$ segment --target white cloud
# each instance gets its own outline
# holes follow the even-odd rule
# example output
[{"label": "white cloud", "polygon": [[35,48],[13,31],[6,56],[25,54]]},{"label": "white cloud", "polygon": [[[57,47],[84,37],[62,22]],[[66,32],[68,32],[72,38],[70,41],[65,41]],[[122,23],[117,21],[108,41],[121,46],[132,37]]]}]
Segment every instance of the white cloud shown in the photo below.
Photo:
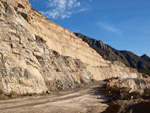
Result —
[{"label": "white cloud", "polygon": [[83,8],[77,11],[78,12],[82,12],[87,10],[87,8]]},{"label": "white cloud", "polygon": [[97,25],[102,28],[110,32],[114,33],[118,35],[122,35],[121,31],[112,25],[109,24],[104,22],[99,22]]},{"label": "white cloud", "polygon": [[47,5],[47,6],[49,10],[45,11],[46,12],[40,11],[40,12],[48,18],[54,18],[52,19],[62,18],[60,19],[68,18],[73,14],[85,11],[87,9],[82,7],[81,9],[81,7],[82,3],[77,0],[48,0]]}]

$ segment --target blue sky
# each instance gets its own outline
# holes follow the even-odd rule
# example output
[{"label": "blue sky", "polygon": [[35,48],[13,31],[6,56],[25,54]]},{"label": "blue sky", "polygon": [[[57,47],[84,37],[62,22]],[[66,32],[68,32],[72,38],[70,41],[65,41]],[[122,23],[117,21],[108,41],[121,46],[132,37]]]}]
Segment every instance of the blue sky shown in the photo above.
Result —
[{"label": "blue sky", "polygon": [[150,0],[29,0],[33,8],[45,15],[48,18],[52,21],[71,31],[81,33],[90,37],[98,40],[102,40],[105,44],[108,44],[113,47],[119,50],[126,50],[131,51],[140,56],[143,54],[148,54],[146,55],[150,56]]}]

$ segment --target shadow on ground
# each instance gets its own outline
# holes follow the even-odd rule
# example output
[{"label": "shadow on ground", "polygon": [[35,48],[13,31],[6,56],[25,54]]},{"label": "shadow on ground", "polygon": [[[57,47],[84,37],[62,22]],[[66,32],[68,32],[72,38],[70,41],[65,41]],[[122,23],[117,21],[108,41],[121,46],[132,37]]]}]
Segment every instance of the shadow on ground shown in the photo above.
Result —
[{"label": "shadow on ground", "polygon": [[109,102],[111,98],[108,94],[108,92],[106,92],[105,85],[106,82],[102,81],[97,83],[98,85],[98,83],[100,84],[96,87],[94,87],[88,92],[92,95],[97,97],[96,98],[101,100],[102,99],[105,101],[100,101],[100,103],[103,103],[108,104],[108,102]]}]

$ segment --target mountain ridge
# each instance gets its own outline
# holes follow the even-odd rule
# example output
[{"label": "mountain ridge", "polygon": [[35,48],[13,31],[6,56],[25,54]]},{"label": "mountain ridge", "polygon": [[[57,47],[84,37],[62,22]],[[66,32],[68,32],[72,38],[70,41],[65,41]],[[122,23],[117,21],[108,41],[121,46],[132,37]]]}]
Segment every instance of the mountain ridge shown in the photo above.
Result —
[{"label": "mountain ridge", "polygon": [[101,40],[97,40],[84,35],[80,33],[75,33],[75,35],[82,39],[85,42],[89,44],[89,46],[96,50],[104,59],[114,61],[119,61],[123,62],[126,66],[129,66],[136,69],[140,72],[150,75],[150,62],[149,64],[150,58],[146,55],[140,57],[137,55],[129,51],[125,50],[120,50],[122,51],[112,48],[114,47],[108,46],[110,45],[104,44]]}]

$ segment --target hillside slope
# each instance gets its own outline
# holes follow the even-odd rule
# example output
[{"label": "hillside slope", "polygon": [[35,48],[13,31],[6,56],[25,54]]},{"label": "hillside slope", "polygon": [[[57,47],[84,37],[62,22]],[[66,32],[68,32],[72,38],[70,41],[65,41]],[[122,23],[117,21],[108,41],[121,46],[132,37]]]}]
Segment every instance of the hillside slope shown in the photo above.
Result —
[{"label": "hillside slope", "polygon": [[91,47],[99,53],[104,59],[114,61],[119,61],[127,65],[128,66],[132,67],[138,70],[140,71],[138,72],[142,72],[150,75],[150,62],[147,61],[150,61],[150,60],[147,55],[146,57],[145,55],[140,57],[129,51],[119,51],[115,49],[110,46],[105,44],[100,40],[99,41],[91,38],[79,33],[75,33],[75,35],[82,39],[84,42],[88,43],[90,47]]}]

